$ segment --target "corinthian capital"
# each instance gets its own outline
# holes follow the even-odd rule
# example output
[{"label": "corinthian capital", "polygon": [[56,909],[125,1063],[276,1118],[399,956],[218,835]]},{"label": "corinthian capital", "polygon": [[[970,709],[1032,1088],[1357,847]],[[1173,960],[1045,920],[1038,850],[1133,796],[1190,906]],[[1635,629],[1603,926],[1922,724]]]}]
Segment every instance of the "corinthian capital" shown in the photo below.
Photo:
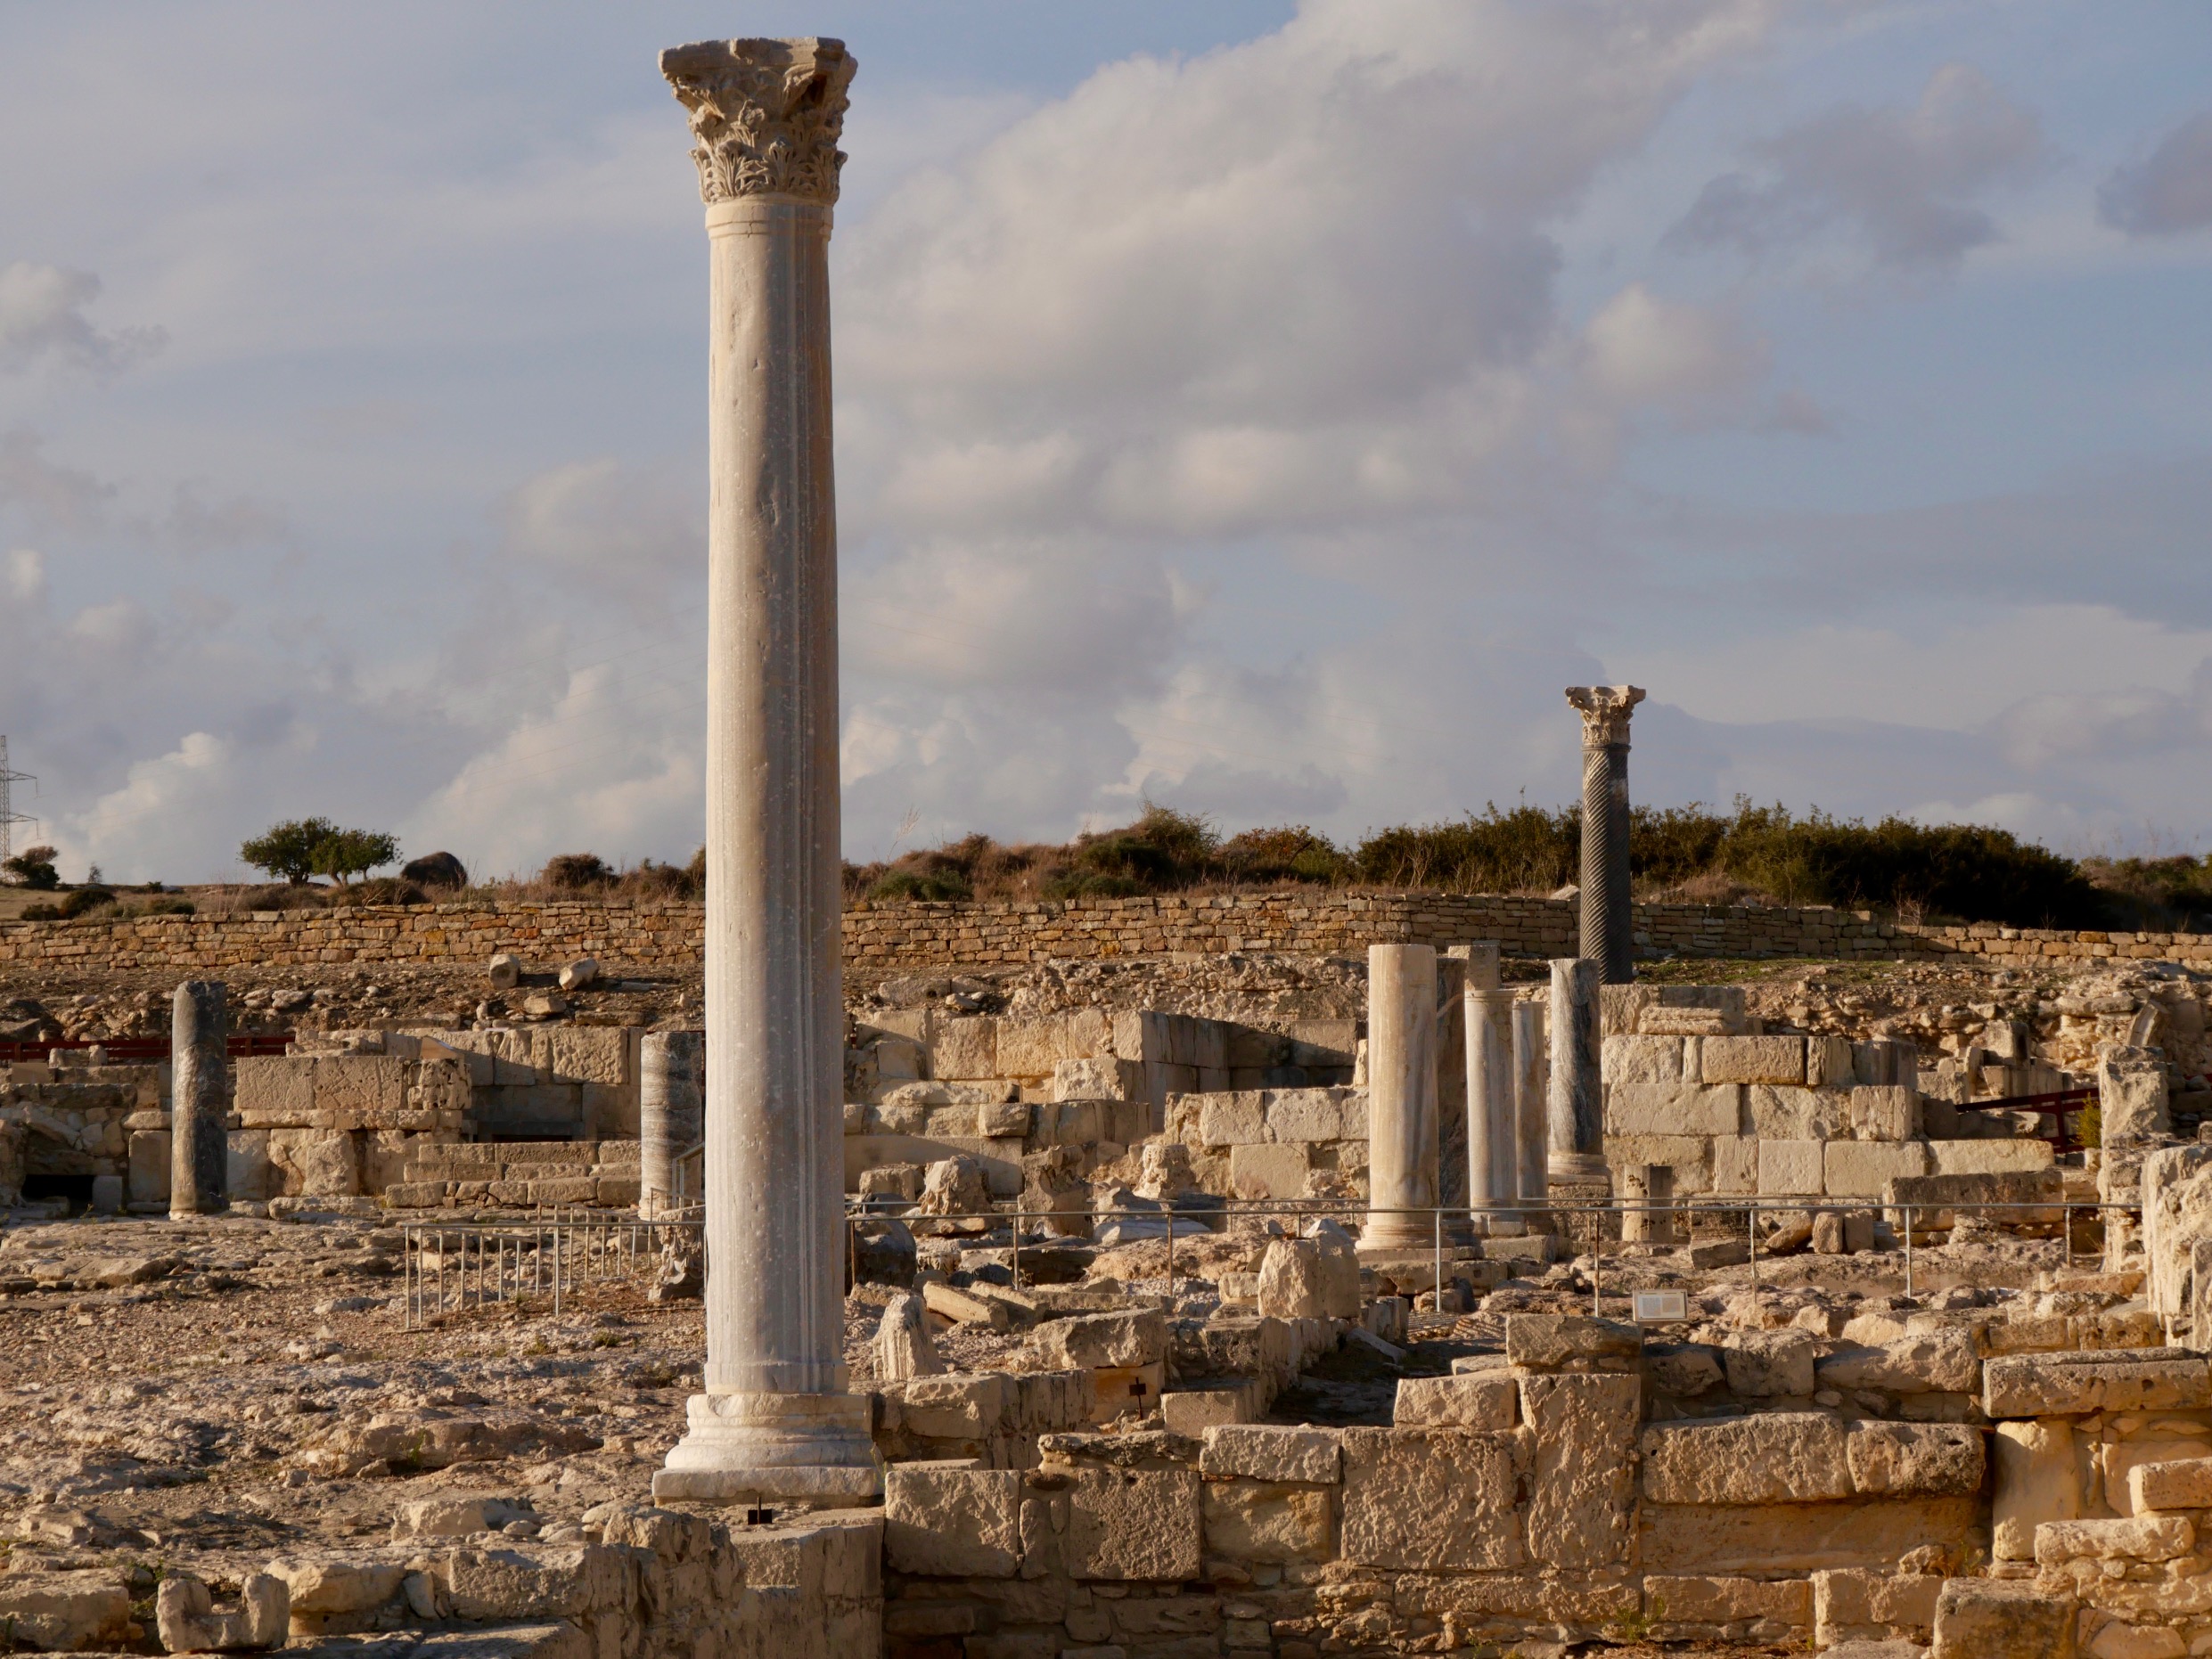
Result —
[{"label": "corinthian capital", "polygon": [[830,204],[837,200],[843,154],[837,148],[856,63],[840,39],[749,39],[694,43],[663,51],[660,68],[689,114],[703,200],[709,204],[756,195],[782,195]]},{"label": "corinthian capital", "polygon": [[1634,707],[1646,698],[1645,691],[1630,685],[1567,688],[1565,693],[1568,702],[1580,713],[1584,723],[1585,747],[1604,747],[1628,742],[1629,723]]}]

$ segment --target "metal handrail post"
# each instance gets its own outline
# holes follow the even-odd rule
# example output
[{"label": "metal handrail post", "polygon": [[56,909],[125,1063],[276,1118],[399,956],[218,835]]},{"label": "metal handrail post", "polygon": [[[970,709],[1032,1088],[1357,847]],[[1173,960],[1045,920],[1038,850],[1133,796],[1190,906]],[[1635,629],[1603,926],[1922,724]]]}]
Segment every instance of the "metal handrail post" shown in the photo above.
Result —
[{"label": "metal handrail post", "polygon": [[1434,1285],[1432,1301],[1433,1311],[1442,1313],[1443,1276],[1443,1253],[1441,1231],[1442,1207],[1438,1206],[1432,1211],[1434,1262]]}]

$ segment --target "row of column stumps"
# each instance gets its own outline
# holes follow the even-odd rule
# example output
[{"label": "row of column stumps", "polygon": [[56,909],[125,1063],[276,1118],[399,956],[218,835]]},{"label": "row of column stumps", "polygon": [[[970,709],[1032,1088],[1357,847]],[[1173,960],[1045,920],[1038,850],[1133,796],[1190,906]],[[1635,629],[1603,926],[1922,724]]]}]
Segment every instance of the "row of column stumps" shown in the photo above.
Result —
[{"label": "row of column stumps", "polygon": [[[1603,1151],[1600,969],[1581,957],[1552,961],[1548,1008],[1520,998],[1501,982],[1500,944],[1483,942],[1451,949],[1462,975],[1467,1102],[1468,1205],[1489,1237],[1524,1232],[1531,1219],[1518,1213],[1544,1205],[1553,1181],[1584,1182],[1609,1179]],[[1380,944],[1369,946],[1367,1048],[1370,1205],[1359,1240],[1362,1250],[1379,1254],[1432,1248],[1436,1223],[1423,1214],[1438,1205],[1440,1166],[1438,1091],[1438,953],[1426,944]]]},{"label": "row of column stumps", "polygon": [[706,820],[704,1198],[708,1272],[703,1391],[686,1401],[687,1431],[651,1481],[655,1500],[822,1506],[873,1500],[883,1489],[866,1396],[852,1393],[842,1356],[842,1045],[837,580],[827,249],[844,156],[838,147],[856,63],[840,40],[750,38],[696,43],[663,52],[659,65],[689,118],[709,249],[708,702]]},{"label": "row of column stumps", "polygon": [[704,1033],[700,1031],[649,1032],[640,1042],[640,1217],[647,1220],[667,1214],[700,1196],[684,1191],[678,1173],[679,1160],[701,1140],[704,1124]]}]

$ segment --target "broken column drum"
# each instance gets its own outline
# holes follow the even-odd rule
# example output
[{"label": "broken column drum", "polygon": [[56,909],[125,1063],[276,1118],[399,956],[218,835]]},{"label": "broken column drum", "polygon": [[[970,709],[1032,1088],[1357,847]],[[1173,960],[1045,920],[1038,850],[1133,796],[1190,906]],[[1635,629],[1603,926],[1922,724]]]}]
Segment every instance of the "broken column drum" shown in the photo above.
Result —
[{"label": "broken column drum", "polygon": [[1600,1021],[1601,1007],[1599,964],[1585,958],[1553,960],[1551,965],[1549,1111],[1549,1176],[1552,1182],[1604,1180]]},{"label": "broken column drum", "polygon": [[1579,955],[1599,964],[1603,984],[1628,984],[1634,978],[1630,876],[1630,827],[1627,779],[1630,720],[1634,708],[1647,694],[1634,686],[1569,687],[1564,694],[1583,718],[1583,797],[1581,818]]},{"label": "broken column drum", "polygon": [[1471,1212],[1490,1212],[1484,1222],[1493,1233],[1519,1231],[1518,1219],[1499,1206],[1509,1205],[1518,1197],[1518,1150],[1512,1034],[1513,993],[1499,985],[1498,946],[1477,946],[1470,960],[1463,995],[1463,1022],[1466,1061],[1468,1201]]},{"label": "broken column drum", "polygon": [[655,1498],[760,1504],[854,1502],[881,1490],[866,1396],[850,1393],[842,1353],[842,1109],[837,587],[827,249],[843,156],[837,148],[855,64],[840,42],[826,39],[707,41],[664,52],[660,64],[689,116],[709,241],[710,292],[706,966],[705,1194],[707,1259],[705,1392],[687,1401],[687,1432],[652,1483]]},{"label": "broken column drum", "polygon": [[171,1070],[171,1217],[181,1218],[226,1209],[228,1090],[226,997],[224,985],[215,982],[188,982],[177,987],[173,1004]]},{"label": "broken column drum", "polygon": [[1512,1034],[1518,1201],[1524,1206],[1541,1205],[1548,1196],[1548,1063],[1544,1006],[1535,1001],[1515,1001],[1512,1014]]},{"label": "broken column drum", "polygon": [[1437,955],[1433,947],[1421,944],[1373,944],[1368,952],[1369,1210],[1359,1240],[1362,1249],[1427,1249],[1433,1244],[1436,1222],[1429,1214],[1388,1214],[1391,1211],[1431,1211],[1437,1204],[1440,1158],[1437,1096]]},{"label": "broken column drum", "polygon": [[684,1031],[647,1033],[640,1043],[640,1213],[643,1217],[661,1214],[700,1195],[680,1190],[679,1160],[700,1140],[703,1125],[703,1032]]}]

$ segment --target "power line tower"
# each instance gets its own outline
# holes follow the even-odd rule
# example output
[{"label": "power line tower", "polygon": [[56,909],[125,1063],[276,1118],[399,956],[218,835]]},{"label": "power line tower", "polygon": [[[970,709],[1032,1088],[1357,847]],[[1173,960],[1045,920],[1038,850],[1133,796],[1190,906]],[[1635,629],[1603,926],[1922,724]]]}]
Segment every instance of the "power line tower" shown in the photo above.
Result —
[{"label": "power line tower", "polygon": [[12,855],[12,834],[14,826],[20,824],[36,824],[38,821],[31,815],[16,813],[12,809],[12,787],[17,781],[37,782],[32,774],[12,771],[10,767],[6,736],[0,733],[0,862]]}]

